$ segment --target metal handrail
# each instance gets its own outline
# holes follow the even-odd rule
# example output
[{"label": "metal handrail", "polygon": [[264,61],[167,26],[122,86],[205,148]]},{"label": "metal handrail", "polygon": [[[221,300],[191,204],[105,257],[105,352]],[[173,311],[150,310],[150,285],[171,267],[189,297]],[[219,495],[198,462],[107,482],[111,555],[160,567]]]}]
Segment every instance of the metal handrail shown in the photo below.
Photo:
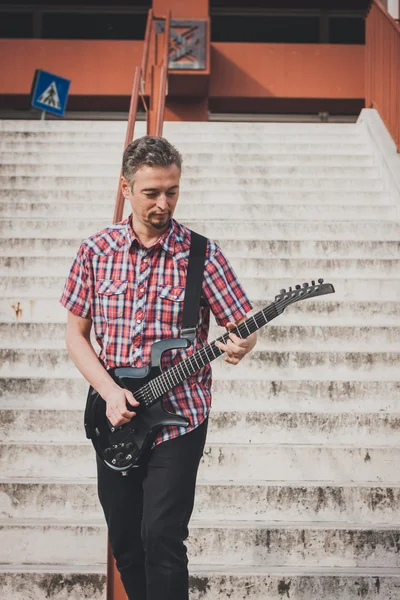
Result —
[{"label": "metal handrail", "polygon": [[[142,55],[141,65],[136,67],[130,103],[124,149],[130,144],[133,139],[139,100],[141,96],[146,112],[146,119],[149,123],[150,113],[145,98],[145,89],[152,34],[154,23],[156,19],[151,8],[148,13],[145,36]],[[161,67],[161,73],[159,89],[154,99],[150,99],[151,102],[156,100],[156,135],[162,135],[165,104],[165,97],[167,93],[168,60],[169,50],[169,38],[171,18],[171,12],[169,11],[166,19],[164,43]],[[122,170],[121,169],[113,217],[113,224],[122,220],[125,200],[122,190],[121,182]]]},{"label": "metal handrail", "polygon": [[394,140],[398,152],[400,152],[400,25],[391,16],[379,0],[374,0],[371,5],[366,20],[366,108],[372,107],[377,110]]},{"label": "metal handrail", "polygon": [[171,20],[171,11],[169,11],[166,18],[164,36],[164,44],[161,71],[159,92],[158,99],[156,125],[156,136],[162,136],[163,128],[165,105],[165,100],[167,93],[167,87],[168,83],[167,79],[168,73],[169,49],[170,30]]}]

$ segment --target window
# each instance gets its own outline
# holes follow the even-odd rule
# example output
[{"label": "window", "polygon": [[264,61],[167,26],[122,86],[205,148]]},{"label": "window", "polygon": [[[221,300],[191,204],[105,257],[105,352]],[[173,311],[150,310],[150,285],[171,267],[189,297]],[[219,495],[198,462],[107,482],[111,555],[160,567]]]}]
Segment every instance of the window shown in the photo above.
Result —
[{"label": "window", "polygon": [[263,42],[270,43],[274,42],[283,43],[319,43],[319,17],[271,16],[264,16],[214,15],[211,20],[211,40],[214,42]]},{"label": "window", "polygon": [[340,18],[332,17],[329,20],[329,42],[336,44],[365,44],[365,21],[361,18],[350,18],[344,17]]},{"label": "window", "polygon": [[55,13],[43,13],[43,22],[42,37],[50,39],[112,39],[121,40],[144,39],[147,16],[147,14],[139,14],[117,13],[106,14],[98,13]]},{"label": "window", "polygon": [[16,13],[0,12],[0,38],[33,38],[33,14],[25,12],[14,12]]}]

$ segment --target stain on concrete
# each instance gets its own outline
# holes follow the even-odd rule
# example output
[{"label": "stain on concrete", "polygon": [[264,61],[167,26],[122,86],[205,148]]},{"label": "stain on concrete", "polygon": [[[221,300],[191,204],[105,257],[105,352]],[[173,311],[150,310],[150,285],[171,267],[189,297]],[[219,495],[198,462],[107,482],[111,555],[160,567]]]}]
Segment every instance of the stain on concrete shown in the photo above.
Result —
[{"label": "stain on concrete", "polygon": [[283,597],[290,598],[290,593],[291,581],[287,582],[284,580],[280,580],[278,583],[278,593]]},{"label": "stain on concrete", "polygon": [[85,574],[71,574],[65,575],[54,573],[44,577],[39,583],[42,589],[45,594],[45,598],[53,598],[61,591],[67,591],[70,596],[74,590],[84,590],[84,595],[83,597],[88,599],[99,596],[104,592],[105,580],[105,576]]},{"label": "stain on concrete", "polygon": [[16,302],[18,303],[11,305],[11,307],[14,311],[17,322],[22,316],[23,312],[22,306],[20,302]]},{"label": "stain on concrete", "polygon": [[364,458],[364,462],[369,462],[371,461],[371,457],[368,451],[367,452]]},{"label": "stain on concrete", "polygon": [[378,595],[380,592],[380,579],[381,578],[377,577],[375,579],[375,590]]},{"label": "stain on concrete", "polygon": [[200,598],[204,595],[211,589],[210,586],[209,578],[205,577],[192,576],[191,575],[189,584],[192,593],[196,590],[200,594]]}]

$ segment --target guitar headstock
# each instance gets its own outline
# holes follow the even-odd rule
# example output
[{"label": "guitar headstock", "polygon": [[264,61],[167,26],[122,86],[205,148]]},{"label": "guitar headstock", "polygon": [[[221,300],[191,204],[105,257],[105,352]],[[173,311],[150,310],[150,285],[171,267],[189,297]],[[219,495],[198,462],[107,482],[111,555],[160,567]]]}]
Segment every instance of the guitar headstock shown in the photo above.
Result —
[{"label": "guitar headstock", "polygon": [[285,309],[289,305],[304,299],[316,297],[336,292],[333,285],[329,283],[324,283],[324,279],[319,279],[318,282],[312,281],[310,286],[309,282],[301,285],[296,285],[294,289],[291,287],[287,290],[283,288],[275,298],[275,306],[278,313],[281,314]]}]

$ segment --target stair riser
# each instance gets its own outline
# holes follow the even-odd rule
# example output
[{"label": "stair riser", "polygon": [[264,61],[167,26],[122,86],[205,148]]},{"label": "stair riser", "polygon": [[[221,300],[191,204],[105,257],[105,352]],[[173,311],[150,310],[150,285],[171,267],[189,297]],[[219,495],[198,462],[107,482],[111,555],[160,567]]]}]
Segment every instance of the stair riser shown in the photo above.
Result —
[{"label": "stair riser", "polygon": [[[361,380],[378,379],[395,380],[398,376],[398,368],[400,353],[396,352],[388,353],[334,352],[316,353],[306,352],[274,352],[253,350],[240,365],[234,367],[226,362],[221,358],[214,363],[213,371],[215,378],[230,376],[256,378],[266,374],[266,369],[268,364],[268,377],[275,379],[329,379],[334,373],[336,380],[357,379]],[[15,350],[0,349],[0,377],[45,377],[50,375],[54,377],[77,376],[76,368],[70,359],[66,350],[37,350],[27,349]]]},{"label": "stair riser", "polygon": [[[289,177],[294,179],[303,178],[352,179],[378,181],[380,174],[379,167],[341,166],[302,165],[298,166],[268,166],[264,163],[259,165],[246,164],[230,165],[219,164],[215,165],[202,165],[198,164],[184,165],[182,173],[182,182],[186,182],[192,178],[200,177],[208,179],[218,177],[223,169],[223,178],[246,178],[253,177],[257,178],[264,177],[276,179]],[[64,164],[43,164],[39,165],[21,164],[0,164],[0,177],[21,177],[25,178],[32,177],[38,177],[69,178],[73,181],[83,177],[104,179],[108,177],[118,179],[121,167],[121,162],[112,162],[104,161],[104,164],[90,164],[82,163],[74,165]]]},{"label": "stair riser", "polygon": [[[381,191],[385,189],[383,181],[379,179],[364,180],[363,178],[346,178],[329,176],[317,178],[310,176],[284,177],[274,176],[276,177],[234,176],[230,177],[202,176],[195,177],[185,176],[182,180],[180,190],[182,194],[197,190],[212,189],[230,190],[233,194],[238,190],[253,192],[278,189],[297,190],[301,189],[326,191],[343,190],[351,191],[355,189],[360,192],[374,190]],[[89,187],[95,190],[109,191],[110,195],[115,193],[118,182],[118,173],[114,176],[107,177],[101,176],[95,177],[91,176],[85,177],[84,175],[71,177],[64,176],[38,176],[26,177],[21,175],[12,177],[0,174],[0,185],[2,189],[13,190],[23,188],[41,190],[51,190],[56,186],[61,189],[72,190],[85,190]]]},{"label": "stair riser", "polygon": [[[399,284],[397,279],[366,279],[362,278],[352,279],[340,279],[336,277],[330,281],[335,284],[335,301],[369,301],[374,302],[381,301],[398,302],[400,298]],[[11,276],[0,278],[0,295],[10,299],[10,307],[16,303],[39,298],[54,298],[54,302],[58,302],[64,287],[66,276],[60,277],[17,277]],[[308,281],[322,273],[302,273],[301,280],[298,274],[294,275],[291,279],[283,278],[265,281],[261,278],[248,279],[240,277],[241,282],[252,303],[262,303],[263,308],[269,306],[283,285],[287,288],[301,282],[309,275]],[[318,301],[323,304],[325,300],[321,296]],[[288,314],[294,308],[287,308]],[[306,304],[309,300],[304,300],[301,304]]]},{"label": "stair riser", "polygon": [[[280,191],[259,191],[254,199],[247,192],[239,190],[234,192],[218,190],[218,195],[211,189],[205,189],[200,191],[192,191],[188,194],[180,194],[177,208],[194,204],[209,204],[213,207],[225,206],[232,207],[238,205],[249,206],[252,200],[260,204],[272,206],[293,205],[322,206],[321,199],[324,206],[349,205],[363,205],[378,206],[394,203],[394,199],[390,191],[343,191],[339,194],[334,192],[324,191],[322,199],[321,192],[305,190],[300,191],[292,190],[288,192]],[[0,203],[4,204],[17,202],[27,204],[41,204],[45,203],[56,208],[64,203],[81,204],[91,209],[101,207],[108,208],[107,216],[110,225],[114,206],[115,194],[108,191],[98,190],[76,190],[72,191],[59,189],[47,190],[29,190],[22,188],[10,190],[0,190]],[[129,203],[125,202],[125,208],[130,209]]]},{"label": "stair riser", "polygon": [[[317,167],[372,167],[376,166],[375,157],[371,154],[362,153],[358,154],[310,154],[292,153],[282,154],[271,149],[269,153],[243,152],[239,153],[236,148],[232,152],[218,153],[205,152],[201,153],[189,152],[183,153],[183,169],[186,174],[189,168],[246,166],[277,167],[289,166],[290,167],[309,166],[313,165]],[[93,149],[89,152],[79,151],[75,153],[49,152],[27,152],[23,153],[18,151],[0,152],[0,162],[3,166],[12,165],[22,168],[33,165],[41,168],[45,166],[80,166],[84,164],[90,166],[95,165],[104,167],[108,169],[114,166],[120,169],[122,162],[122,155],[121,148],[109,152]]]},{"label": "stair riser", "polygon": [[[260,259],[264,258],[273,259],[289,258],[304,259],[310,258],[335,260],[340,259],[361,259],[365,260],[376,259],[400,259],[400,242],[392,241],[383,242],[319,241],[306,240],[302,241],[253,241],[216,240],[231,262],[234,258],[245,259]],[[16,238],[7,240],[0,240],[0,256],[15,257],[19,256],[42,257],[60,257],[67,258],[72,261],[82,241],[81,239],[72,240],[44,239],[31,239]]]},{"label": "stair riser", "polygon": [[[303,276],[311,279],[310,275],[315,278],[315,273],[323,273],[325,280],[336,277],[345,278],[368,277],[382,278],[386,276],[393,279],[400,278],[400,259],[368,259],[364,260],[358,259],[339,259],[335,260],[319,259],[262,259],[250,258],[246,259],[234,257],[229,261],[240,278],[256,278],[265,279],[295,277]],[[66,277],[72,264],[71,258],[56,257],[52,258],[38,257],[0,257],[0,276],[23,276],[26,272],[30,277],[39,276],[60,277],[63,273]]]},{"label": "stair riser", "polygon": [[[253,444],[245,446],[210,445],[206,447],[203,461],[200,467],[199,477],[210,481],[227,480],[234,480],[239,476],[251,481],[329,481],[337,483],[351,481],[358,482],[383,482],[387,485],[398,484],[397,468],[400,457],[400,449],[396,447],[356,448],[320,446],[257,446]],[[54,477],[64,479],[86,477],[94,477],[96,473],[94,450],[89,442],[85,445],[4,445],[0,447],[0,467],[4,477]]]},{"label": "stair riser", "polygon": [[[244,129],[235,132],[225,131],[209,133],[202,131],[193,132],[190,138],[190,143],[193,147],[195,143],[203,143],[209,146],[222,142],[233,145],[249,144],[249,136],[251,132],[252,148],[258,143],[271,146],[278,142],[290,144],[295,143],[301,143],[313,146],[317,144],[340,144],[344,146],[364,142],[365,136],[352,132],[347,135],[336,131],[326,132],[310,132],[305,129],[295,132],[282,133],[278,131],[269,131],[265,129],[248,129]],[[78,131],[45,131],[17,132],[2,132],[0,137],[3,142],[12,142],[23,141],[28,144],[40,141],[41,143],[55,141],[67,143],[82,141],[97,146],[102,143],[113,144],[120,144],[121,154],[123,150],[125,134],[124,130],[104,132]],[[187,133],[175,132],[166,130],[164,134],[171,143],[179,147],[183,144],[189,145]],[[135,131],[135,139],[145,134],[144,129]]]},{"label": "stair riser", "polygon": [[[288,566],[351,567],[356,566],[372,568],[384,564],[388,567],[399,568],[400,564],[398,549],[400,537],[400,531],[382,530],[310,529],[292,528],[272,529],[199,528],[192,524],[187,546],[189,554],[197,565],[217,564],[229,566],[239,564],[243,566],[260,566],[277,565]],[[20,562],[22,543],[26,562],[40,564],[98,565],[103,564],[106,553],[106,526],[67,526],[51,524],[51,527],[41,526],[3,526],[0,530],[0,563],[11,564]]]},{"label": "stair riser", "polygon": [[[277,327],[282,328],[286,326],[327,328],[340,327],[352,328],[357,327],[389,327],[394,328],[392,336],[400,325],[400,303],[392,302],[340,302],[334,302],[318,299],[314,302],[309,301],[292,305],[288,311],[284,312],[276,323]],[[0,299],[0,319],[2,323],[13,324],[17,323],[24,324],[65,324],[67,317],[66,309],[59,302],[55,291],[55,298],[32,298],[17,297]],[[270,325],[265,329],[259,330],[258,335],[266,341],[270,339],[269,330],[275,325]],[[220,334],[222,330],[211,323],[209,335],[210,340]],[[269,301],[265,299],[263,303],[255,302],[253,312],[257,312],[265,307]],[[371,331],[372,339],[374,339],[374,335]]]},{"label": "stair riser", "polygon": [[[229,215],[230,220],[236,219],[240,221],[245,219],[258,218],[275,220],[292,219],[294,209],[298,220],[319,220],[323,221],[342,220],[354,220],[358,218],[365,220],[372,220],[396,218],[398,210],[396,206],[365,206],[361,205],[351,206],[317,206],[301,205],[289,206],[261,205],[245,206],[213,205],[210,210],[214,219],[222,219]],[[49,218],[59,218],[63,216],[67,217],[72,214],[81,214],[82,218],[90,219],[95,209],[97,217],[110,218],[111,210],[111,204],[95,207],[90,204],[84,204],[75,206],[66,204],[37,205],[33,204],[0,204],[0,216],[6,218],[38,218],[42,217]],[[178,205],[175,216],[177,220],[200,218],[204,216],[204,205]]]},{"label": "stair riser", "polygon": [[[394,576],[381,577],[343,574],[335,576],[312,574],[303,575],[288,573],[262,575],[258,574],[250,575],[215,575],[204,572],[197,573],[194,566],[190,580],[190,599],[195,600],[220,600],[225,597],[231,600],[259,600],[264,597],[270,600],[281,600],[290,593],[291,600],[307,600],[319,598],[326,600],[336,600],[340,598],[347,600],[360,600],[360,590],[365,600],[398,600],[392,595],[400,584],[398,577]],[[5,600],[48,600],[50,592],[52,600],[81,600],[86,597],[95,600],[103,600],[106,592],[106,576],[100,574],[16,573],[5,573],[0,584],[0,592]]]},{"label": "stair riser", "polygon": [[[213,486],[198,482],[193,518],[222,521],[229,520],[251,520],[287,523],[291,521],[299,522],[332,523],[364,522],[373,525],[391,524],[398,526],[398,512],[400,508],[400,489],[396,487],[321,486],[280,485],[239,485],[217,484]],[[76,519],[81,520],[101,519],[103,515],[97,494],[97,485],[95,481],[86,484],[28,483],[0,483],[0,517],[14,519],[64,519],[72,522]]]},{"label": "stair riser", "polygon": [[[400,352],[400,327],[375,328],[371,327],[327,327],[270,325],[258,331],[257,350],[278,351],[314,351],[318,350],[323,351],[358,351],[365,343],[369,350],[390,351]],[[0,348],[37,348],[64,349],[66,332],[65,319],[65,310],[61,305],[63,324],[25,323],[20,320],[10,324],[0,323]],[[220,336],[223,329],[214,325],[210,327],[209,339],[213,340]]]},{"label": "stair riser", "polygon": [[[396,222],[385,222],[381,221],[374,223],[363,221],[334,223],[300,221],[242,222],[239,228],[235,222],[230,221],[209,223],[199,220],[185,220],[184,224],[198,232],[212,239],[232,239],[236,236],[238,240],[246,240],[251,239],[255,241],[282,240],[288,241],[295,240],[313,240],[320,239],[336,241],[344,240],[373,241],[390,241],[397,240],[400,236],[400,224]],[[0,234],[4,240],[17,237],[24,237],[30,239],[75,239],[79,237],[85,238],[110,225],[110,218],[98,220],[93,218],[90,222],[78,220],[70,220],[18,219],[14,220],[6,219],[0,221]]]},{"label": "stair riser", "polygon": [[[310,139],[300,140],[280,139],[281,140],[256,139],[250,144],[247,139],[237,140],[234,144],[230,141],[220,141],[212,140],[208,142],[200,140],[191,143],[186,140],[178,141],[178,149],[184,156],[188,153],[204,154],[210,152],[219,156],[224,153],[231,154],[247,153],[264,155],[273,153],[279,155],[295,154],[309,157],[316,154],[320,155],[340,157],[348,154],[352,155],[371,154],[363,143],[358,143],[353,140],[348,141],[341,139],[340,141],[317,139],[314,144]],[[49,152],[59,154],[69,153],[74,154],[87,152],[91,153],[95,149],[106,154],[118,153],[121,160],[123,151],[123,135],[119,141],[113,138],[88,141],[86,137],[76,137],[70,140],[59,136],[45,139],[40,135],[34,138],[31,137],[22,142],[20,137],[14,140],[14,135],[6,139],[2,134],[0,138],[0,152],[11,152],[43,154]]]},{"label": "stair riser", "polygon": [[[180,122],[166,121],[163,126],[164,134],[188,132],[192,133],[199,132],[204,132],[204,128],[209,128],[215,132],[243,132],[247,133],[254,132],[286,132],[291,133],[295,132],[327,134],[336,134],[356,136],[364,134],[364,128],[356,123],[280,123],[258,122],[228,122],[220,121],[211,123],[197,122]],[[110,120],[106,121],[71,119],[59,120],[35,120],[31,119],[19,120],[0,120],[0,132],[49,132],[53,131],[60,132],[96,132],[101,133],[120,132],[125,135],[127,123],[125,118],[120,120]],[[146,131],[146,122],[139,117],[135,124],[135,135],[143,135]]]},{"label": "stair riser", "polygon": [[[213,408],[217,410],[243,410],[264,411],[276,406],[282,411],[290,412],[294,409],[304,412],[310,411],[361,412],[400,412],[400,384],[396,381],[345,381],[281,380],[273,381],[262,378],[251,380],[213,379]],[[63,379],[55,380],[34,378],[29,380],[22,378],[13,379],[0,379],[0,394],[3,407],[12,408],[18,407],[33,408],[83,410],[88,388],[88,384],[82,379]]]},{"label": "stair riser", "polygon": [[[222,412],[215,410],[211,413],[208,438],[209,443],[229,443],[233,440],[238,443],[300,444],[306,441],[310,444],[336,444],[383,445],[387,444],[400,445],[400,419],[397,415],[368,413],[364,414],[301,413],[297,412],[287,413],[273,412],[267,402],[264,409],[272,412],[254,412],[245,408],[240,412]],[[22,439],[26,442],[82,443],[85,439],[82,411],[39,411],[0,409],[0,437],[3,442],[12,442],[16,443]]]}]

